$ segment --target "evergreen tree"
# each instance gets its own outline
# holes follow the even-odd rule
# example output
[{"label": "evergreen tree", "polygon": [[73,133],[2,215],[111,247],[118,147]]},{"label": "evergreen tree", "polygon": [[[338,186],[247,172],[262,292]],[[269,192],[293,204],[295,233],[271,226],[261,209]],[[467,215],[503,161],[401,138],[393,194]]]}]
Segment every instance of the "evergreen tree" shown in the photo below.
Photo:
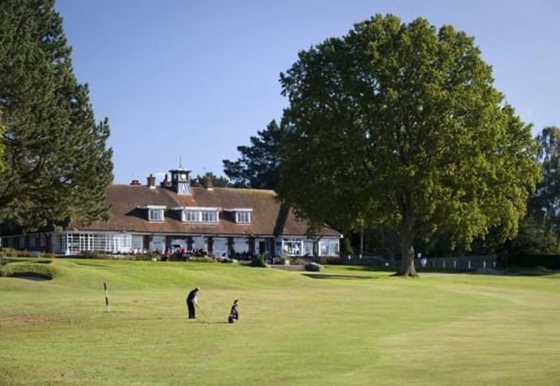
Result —
[{"label": "evergreen tree", "polygon": [[211,179],[213,187],[230,187],[231,185],[229,180],[225,177],[221,176],[216,176],[213,172],[209,172],[204,175],[198,175],[191,180],[191,185],[199,187],[206,187],[207,178]]},{"label": "evergreen tree", "polygon": [[238,187],[265,189],[276,189],[280,176],[280,163],[279,148],[286,132],[285,123],[281,121],[280,125],[274,120],[269,123],[266,129],[262,131],[258,131],[257,136],[250,137],[251,146],[240,146],[236,149],[242,154],[238,161],[223,160],[224,172],[231,181],[233,186]]},{"label": "evergreen tree", "polygon": [[553,126],[549,127],[545,127],[536,139],[539,147],[538,159],[542,167],[543,179],[537,187],[536,191],[531,197],[528,204],[529,214],[539,223],[549,231],[560,237],[560,128]]},{"label": "evergreen tree", "polygon": [[74,76],[70,57],[71,51],[63,32],[62,19],[54,9],[54,0],[2,0],[0,4],[0,109],[4,111],[0,122],[5,128],[2,138],[4,149],[2,160],[5,166],[0,172],[0,179],[4,182],[0,194],[0,221],[11,220],[29,230],[44,225],[47,220],[60,221],[70,218],[85,223],[106,217],[105,191],[112,180],[112,150],[105,145],[110,133],[107,119],[99,123],[95,122],[87,85],[79,84]]}]

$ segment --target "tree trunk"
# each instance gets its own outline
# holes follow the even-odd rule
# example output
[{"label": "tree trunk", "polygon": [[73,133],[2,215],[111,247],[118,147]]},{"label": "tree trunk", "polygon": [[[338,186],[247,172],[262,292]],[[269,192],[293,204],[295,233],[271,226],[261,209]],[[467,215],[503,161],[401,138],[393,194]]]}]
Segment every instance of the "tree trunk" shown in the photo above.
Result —
[{"label": "tree trunk", "polygon": [[364,230],[365,229],[361,228],[360,233],[360,239],[359,252],[359,256],[360,260],[363,256],[364,250]]},{"label": "tree trunk", "polygon": [[415,269],[414,262],[414,249],[412,243],[413,238],[409,232],[405,231],[406,232],[401,232],[400,237],[401,262],[401,266],[395,276],[409,276],[416,277],[418,276]]}]

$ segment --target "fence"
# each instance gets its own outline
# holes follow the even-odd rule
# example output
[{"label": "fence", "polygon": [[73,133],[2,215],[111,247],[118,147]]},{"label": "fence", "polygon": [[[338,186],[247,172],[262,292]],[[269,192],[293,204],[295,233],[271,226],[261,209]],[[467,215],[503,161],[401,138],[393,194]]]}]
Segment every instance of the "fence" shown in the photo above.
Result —
[{"label": "fence", "polygon": [[[469,271],[489,269],[495,269],[497,266],[497,260],[496,256],[487,255],[489,256],[467,256],[455,257],[433,258],[423,258],[415,259],[415,267],[420,270],[430,270],[463,271]],[[395,262],[392,264],[386,259],[379,256],[365,256],[361,257],[355,256],[345,258],[343,264],[358,265],[374,266],[394,268],[394,266],[400,264],[400,262]]]},{"label": "fence", "polygon": [[464,256],[460,257],[433,258],[421,259],[415,259],[415,265],[417,269],[433,269],[455,271],[469,271],[491,269],[495,269],[497,264],[497,260],[495,256]]}]

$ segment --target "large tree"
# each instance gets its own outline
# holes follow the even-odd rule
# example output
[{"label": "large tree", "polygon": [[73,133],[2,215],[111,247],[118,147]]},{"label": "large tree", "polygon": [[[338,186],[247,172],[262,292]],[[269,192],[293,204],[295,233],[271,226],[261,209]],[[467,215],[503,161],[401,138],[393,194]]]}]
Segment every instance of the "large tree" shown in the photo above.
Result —
[{"label": "large tree", "polygon": [[523,123],[494,87],[491,68],[483,60],[472,38],[448,25],[437,29],[421,17],[406,25],[393,15],[377,16],[356,25],[346,36],[330,39],[299,53],[298,60],[281,78],[283,94],[289,97],[290,106],[285,113],[292,126],[282,151],[282,182],[279,191],[282,198],[294,207],[298,214],[318,222],[325,220],[347,228],[386,226],[398,234],[402,264],[396,274],[415,275],[413,242],[436,233],[448,232],[456,241],[467,245],[477,236],[486,234],[493,227],[500,228],[503,237],[515,235],[519,218],[523,216],[528,196],[539,179],[540,172],[535,160],[536,147],[531,135],[531,127]]},{"label": "large tree", "polygon": [[71,50],[64,36],[61,17],[54,10],[54,0],[2,0],[0,4],[0,108],[3,112],[0,123],[5,127],[1,140],[4,147],[3,162],[5,167],[0,172],[0,178],[3,183],[0,192],[0,221],[10,220],[26,228],[31,229],[44,225],[47,220],[57,221],[72,218],[85,223],[105,217],[108,211],[104,200],[106,188],[112,182],[112,151],[105,146],[110,132],[107,120],[99,123],[95,122],[87,85],[79,84],[74,75],[71,60]]},{"label": "large tree", "polygon": [[554,126],[550,126],[543,129],[536,139],[539,146],[538,159],[542,167],[543,180],[538,184],[536,192],[532,195],[529,201],[529,214],[546,229],[560,236],[560,129]]},{"label": "large tree", "polygon": [[241,157],[237,161],[223,160],[224,172],[231,181],[233,186],[238,187],[265,189],[274,189],[278,186],[280,166],[279,147],[285,135],[286,129],[284,121],[278,124],[274,119],[268,124],[267,129],[257,132],[257,136],[250,136],[250,146],[238,146],[237,150],[241,153]]}]

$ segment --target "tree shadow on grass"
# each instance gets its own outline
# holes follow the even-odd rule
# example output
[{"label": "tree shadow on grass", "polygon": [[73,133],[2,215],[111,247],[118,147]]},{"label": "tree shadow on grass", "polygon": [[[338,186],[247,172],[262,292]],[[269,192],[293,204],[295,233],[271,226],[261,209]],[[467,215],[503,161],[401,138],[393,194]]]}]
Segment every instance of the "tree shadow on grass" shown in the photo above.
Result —
[{"label": "tree shadow on grass", "polygon": [[374,279],[379,279],[379,277],[359,275],[334,274],[325,274],[319,273],[321,274],[313,273],[304,273],[303,276],[306,276],[310,278],[317,279],[329,279],[350,280],[354,280],[359,279],[357,280]]}]

